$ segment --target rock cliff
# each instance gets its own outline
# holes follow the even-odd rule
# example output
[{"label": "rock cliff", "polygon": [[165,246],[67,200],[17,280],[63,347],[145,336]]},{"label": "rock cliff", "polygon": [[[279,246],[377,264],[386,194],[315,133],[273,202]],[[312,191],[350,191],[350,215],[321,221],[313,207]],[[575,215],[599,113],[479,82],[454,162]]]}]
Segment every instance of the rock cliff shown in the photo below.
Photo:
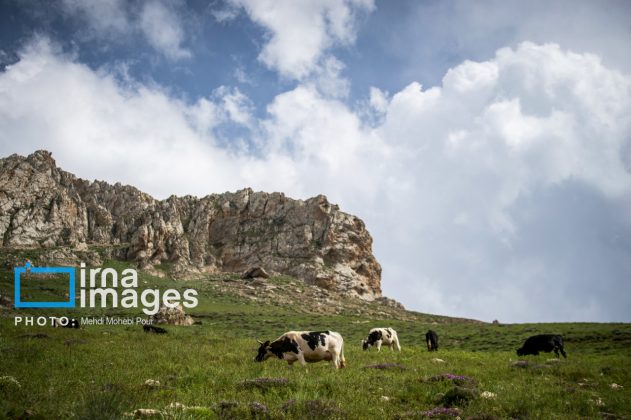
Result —
[{"label": "rock cliff", "polygon": [[118,258],[135,261],[142,269],[165,263],[175,275],[184,277],[198,274],[220,272],[241,272],[258,265],[272,272],[290,275],[329,290],[356,295],[370,301],[380,296],[381,267],[372,254],[372,238],[359,218],[341,211],[322,194],[304,201],[289,198],[281,193],[254,192],[249,188],[232,193],[214,194],[201,198],[186,196],[157,200],[133,187],[81,179],[58,168],[48,151],[38,151],[26,157],[14,155],[0,160],[0,233],[3,247],[18,248],[63,246],[83,250],[92,245],[116,246]]}]

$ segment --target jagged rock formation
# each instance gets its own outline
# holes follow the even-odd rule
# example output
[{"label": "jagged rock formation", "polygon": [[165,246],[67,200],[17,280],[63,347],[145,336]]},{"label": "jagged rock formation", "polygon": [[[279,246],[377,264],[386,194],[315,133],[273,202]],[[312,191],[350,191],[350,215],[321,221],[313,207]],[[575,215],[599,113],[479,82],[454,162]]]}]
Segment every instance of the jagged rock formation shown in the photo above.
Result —
[{"label": "jagged rock formation", "polygon": [[70,246],[79,251],[87,251],[87,245],[117,245],[116,257],[137,262],[141,268],[151,268],[154,264],[167,263],[174,274],[183,277],[197,273],[228,272],[242,272],[256,265],[274,273],[291,275],[326,289],[356,295],[368,300],[381,296],[380,282],[381,268],[372,254],[372,238],[359,218],[345,213],[321,195],[305,200],[294,200],[281,193],[254,192],[248,188],[234,193],[214,194],[202,198],[172,196],[165,200],[157,200],[133,187],[81,179],[57,167],[49,152],[38,151],[26,157],[15,155],[0,160],[0,233],[3,247],[16,248]]}]

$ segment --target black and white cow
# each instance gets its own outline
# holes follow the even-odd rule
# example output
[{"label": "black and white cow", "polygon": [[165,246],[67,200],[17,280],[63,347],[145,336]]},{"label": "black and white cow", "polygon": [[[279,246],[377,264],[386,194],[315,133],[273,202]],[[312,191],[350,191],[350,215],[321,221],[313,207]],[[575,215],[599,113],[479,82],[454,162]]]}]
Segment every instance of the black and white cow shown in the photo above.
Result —
[{"label": "black and white cow", "polygon": [[362,346],[363,350],[368,350],[371,346],[375,345],[379,353],[382,344],[389,346],[391,350],[394,350],[395,346],[398,351],[401,351],[401,349],[398,338],[397,332],[391,328],[374,328],[369,331],[369,335],[366,339],[362,340]]},{"label": "black and white cow", "polygon": [[304,331],[291,331],[285,333],[272,342],[268,341],[264,342],[257,340],[260,344],[255,361],[262,362],[272,356],[276,357],[282,360],[286,360],[290,366],[297,361],[303,366],[307,363],[323,361],[330,361],[335,368],[344,368],[346,363],[343,352],[343,338],[339,333],[331,331],[314,332]]},{"label": "black and white cow", "polygon": [[554,351],[557,357],[559,357],[559,351],[565,359],[567,356],[564,350],[563,343],[563,339],[561,335],[547,334],[540,334],[527,338],[522,347],[517,350],[517,356],[533,355],[537,355],[541,352],[549,352]]},{"label": "black and white cow", "polygon": [[61,327],[68,328],[72,328],[76,329],[80,328],[80,324],[79,321],[73,318],[61,317],[52,317],[51,321],[51,325],[56,328]]},{"label": "black and white cow", "polygon": [[437,351],[438,349],[438,335],[435,331],[431,330],[428,330],[425,336],[427,345],[428,351]]}]

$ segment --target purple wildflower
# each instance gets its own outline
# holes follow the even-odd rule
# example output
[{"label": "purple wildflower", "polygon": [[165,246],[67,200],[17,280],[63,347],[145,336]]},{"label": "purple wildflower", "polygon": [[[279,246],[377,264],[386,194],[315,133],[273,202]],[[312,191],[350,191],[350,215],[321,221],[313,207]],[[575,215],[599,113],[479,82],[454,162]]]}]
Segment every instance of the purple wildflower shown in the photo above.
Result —
[{"label": "purple wildflower", "polygon": [[428,379],[430,381],[439,381],[450,380],[456,382],[475,382],[475,379],[473,378],[462,375],[457,375],[450,373],[444,373],[442,374],[433,376]]},{"label": "purple wildflower", "polygon": [[435,417],[446,416],[457,417],[460,413],[457,408],[437,407],[430,410],[421,412],[422,415],[430,418]]}]

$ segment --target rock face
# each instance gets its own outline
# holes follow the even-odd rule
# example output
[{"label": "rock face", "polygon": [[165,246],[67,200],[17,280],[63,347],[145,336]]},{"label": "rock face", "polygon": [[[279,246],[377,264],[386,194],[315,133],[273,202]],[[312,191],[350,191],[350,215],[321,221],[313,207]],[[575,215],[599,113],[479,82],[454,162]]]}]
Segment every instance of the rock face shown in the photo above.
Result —
[{"label": "rock face", "polygon": [[49,152],[38,151],[26,157],[14,155],[0,160],[0,233],[3,247],[19,248],[69,246],[78,251],[86,251],[86,245],[116,245],[118,258],[134,261],[142,268],[149,268],[156,264],[167,263],[173,274],[183,277],[204,273],[221,272],[242,272],[254,266],[263,267],[270,272],[291,275],[326,289],[353,294],[368,300],[381,296],[380,282],[381,267],[372,254],[372,238],[359,218],[341,211],[322,195],[305,200],[294,200],[281,193],[254,192],[249,188],[232,193],[214,194],[201,198],[186,196],[157,200],[133,187],[81,179],[57,167]]}]

